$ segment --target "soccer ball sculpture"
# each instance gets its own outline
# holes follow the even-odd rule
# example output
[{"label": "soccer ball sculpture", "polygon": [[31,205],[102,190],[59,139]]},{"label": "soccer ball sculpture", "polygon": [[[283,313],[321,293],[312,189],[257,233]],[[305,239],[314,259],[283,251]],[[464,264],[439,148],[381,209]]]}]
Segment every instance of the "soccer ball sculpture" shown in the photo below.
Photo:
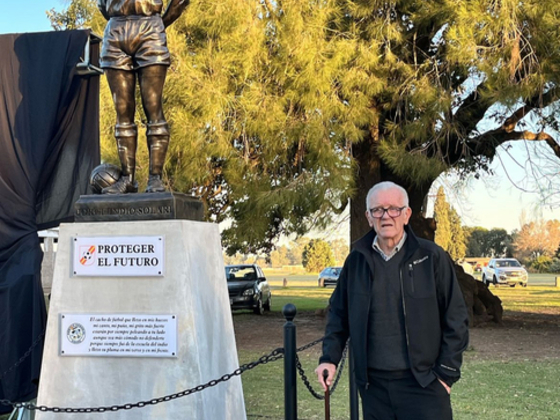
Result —
[{"label": "soccer ball sculpture", "polygon": [[89,182],[91,187],[94,194],[101,194],[103,189],[112,185],[116,183],[119,179],[121,175],[121,170],[118,166],[111,164],[102,164],[94,168],[90,176]]}]

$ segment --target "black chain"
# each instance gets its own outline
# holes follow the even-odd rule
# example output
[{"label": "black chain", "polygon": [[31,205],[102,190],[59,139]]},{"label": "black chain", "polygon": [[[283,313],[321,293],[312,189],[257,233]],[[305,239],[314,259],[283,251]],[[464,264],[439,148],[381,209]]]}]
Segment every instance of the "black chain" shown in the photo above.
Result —
[{"label": "black chain", "polygon": [[32,403],[16,403],[6,400],[0,399],[0,404],[13,406],[16,409],[23,408],[45,412],[80,413],[94,413],[113,412],[121,410],[129,410],[133,408],[141,408],[150,405],[155,405],[160,403],[169,401],[195,393],[229,380],[234,377],[239,375],[260,365],[275,361],[284,357],[284,348],[278,348],[267,355],[263,356],[256,361],[242,365],[230,374],[225,374],[219,379],[212,380],[202,385],[173,394],[147,401],[142,401],[135,403],[102,407],[78,408],[66,408],[41,406],[37,406]]},{"label": "black chain", "polygon": [[[30,410],[36,410],[44,412],[81,413],[113,412],[121,410],[129,410],[135,408],[141,408],[150,405],[155,405],[160,403],[169,401],[189,395],[217,385],[256,367],[262,364],[266,364],[280,359],[284,357],[284,348],[277,348],[267,355],[262,356],[256,361],[242,365],[230,374],[225,374],[221,378],[209,381],[205,384],[173,394],[147,401],[102,407],[76,408],[71,408],[49,407],[43,405],[39,406],[32,403],[14,402],[7,400],[0,399],[0,404],[9,405],[16,409],[24,408]],[[298,357],[296,353],[296,366],[301,376],[304,383],[315,398],[320,399],[324,399],[324,397],[316,393],[311,386],[304,372]],[[335,390],[342,373],[345,364],[346,358],[347,347],[345,347],[342,358],[335,381],[331,390],[331,395]],[[3,375],[14,369],[27,357],[38,344],[44,335],[44,331],[19,361]],[[323,341],[323,337],[297,349],[296,352],[304,351]]]},{"label": "black chain", "polygon": [[0,374],[0,380],[1,380],[9,373],[14,370],[19,366],[30,356],[33,351],[39,344],[42,340],[45,334],[46,329],[45,331],[44,329],[35,340],[32,344],[30,348],[23,354],[17,362],[8,369]]},{"label": "black chain", "polygon": [[[309,391],[316,399],[320,400],[324,400],[325,397],[314,390],[307,377],[298,356],[296,355],[296,367],[302,380],[306,387]],[[341,362],[338,368],[337,375],[333,384],[330,390],[330,395],[332,395],[335,391],[344,369],[347,357],[348,343],[343,351]],[[322,341],[323,339],[319,340]]]},{"label": "black chain", "polygon": [[308,344],[296,349],[296,352],[299,352],[304,351],[310,348],[323,341],[325,337],[321,337],[321,338],[314,341]]}]

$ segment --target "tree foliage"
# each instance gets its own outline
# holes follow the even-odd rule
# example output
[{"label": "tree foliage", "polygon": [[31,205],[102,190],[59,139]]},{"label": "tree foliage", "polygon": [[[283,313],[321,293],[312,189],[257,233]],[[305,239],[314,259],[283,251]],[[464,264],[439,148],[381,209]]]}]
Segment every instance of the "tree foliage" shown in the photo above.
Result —
[{"label": "tree foliage", "polygon": [[[531,222],[526,224],[516,233],[513,244],[515,249],[515,256],[522,261],[527,262],[538,259],[541,255],[550,259],[555,256],[560,244],[560,221],[556,220],[540,220]],[[539,261],[545,261],[544,258]]]},{"label": "tree foliage", "polygon": [[435,242],[448,252],[454,261],[458,261],[465,257],[466,249],[465,237],[460,217],[454,208],[447,202],[444,189],[441,186],[438,190],[434,205],[434,218],[437,224],[435,235]]},{"label": "tree foliage", "polygon": [[512,236],[503,229],[493,229],[489,230],[482,227],[470,227],[464,229],[465,235],[467,239],[466,256],[471,257],[513,257]]},{"label": "tree foliage", "polygon": [[326,241],[319,239],[312,239],[304,248],[302,256],[302,262],[307,272],[318,272],[326,267],[334,265],[334,259],[330,245]]},{"label": "tree foliage", "polygon": [[460,217],[454,208],[450,206],[449,213],[449,218],[451,234],[452,239],[449,245],[448,251],[451,257],[454,261],[458,261],[464,258],[466,254],[466,243]]},{"label": "tree foliage", "polygon": [[[515,140],[543,141],[556,157],[560,155],[555,114],[551,111],[558,100],[560,6],[553,0],[492,1],[416,0],[386,1],[339,0],[221,1],[193,0],[183,17],[167,30],[172,62],[165,90],[165,108],[173,133],[164,177],[172,189],[202,197],[208,220],[232,222],[222,238],[230,253],[270,251],[279,235],[302,235],[312,228],[324,226],[351,200],[351,236],[354,241],[369,228],[364,218],[366,193],[372,183],[391,179],[409,190],[413,227],[419,226],[423,201],[434,179],[451,168],[466,176],[486,170],[499,146]],[[103,159],[117,161],[112,136],[112,105],[106,91],[102,95],[102,149]],[[147,171],[147,152],[141,148],[139,174],[144,177]],[[95,0],[72,0],[68,9],[81,6],[87,10]]]},{"label": "tree foliage", "polygon": [[437,226],[435,234],[435,242],[445,250],[449,250],[450,244],[452,241],[452,237],[451,226],[449,217],[450,207],[446,200],[445,193],[442,186],[438,190],[434,205],[434,216]]},{"label": "tree foliage", "polygon": [[89,27],[97,30],[103,27],[105,20],[98,11],[96,1],[88,0],[72,0],[69,4],[67,8],[62,11],[58,12],[54,8],[46,12],[47,16],[51,23],[52,28],[55,30],[67,30],[80,29],[84,27]]},{"label": "tree foliage", "polygon": [[289,252],[289,248],[284,245],[278,247],[270,253],[270,265],[273,267],[281,267],[285,265],[290,265]]},{"label": "tree foliage", "polygon": [[344,239],[336,239],[329,242],[332,250],[334,259],[337,266],[342,266],[345,260],[349,253],[348,241]]}]

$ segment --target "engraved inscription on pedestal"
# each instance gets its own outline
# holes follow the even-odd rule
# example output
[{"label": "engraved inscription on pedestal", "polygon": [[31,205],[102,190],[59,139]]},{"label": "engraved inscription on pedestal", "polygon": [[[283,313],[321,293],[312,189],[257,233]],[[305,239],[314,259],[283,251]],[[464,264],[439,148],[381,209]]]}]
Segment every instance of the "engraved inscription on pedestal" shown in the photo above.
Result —
[{"label": "engraved inscription on pedestal", "polygon": [[165,193],[126,194],[114,195],[93,195],[81,196],[75,205],[75,222],[120,221],[158,220],[183,219],[187,220],[204,221],[204,208],[202,203],[199,199],[178,193],[163,192]]}]

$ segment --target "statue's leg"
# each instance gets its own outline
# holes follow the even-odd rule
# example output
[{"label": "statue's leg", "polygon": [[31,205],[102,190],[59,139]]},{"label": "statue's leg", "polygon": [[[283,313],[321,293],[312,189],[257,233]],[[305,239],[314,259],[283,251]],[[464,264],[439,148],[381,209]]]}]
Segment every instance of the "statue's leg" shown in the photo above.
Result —
[{"label": "statue's leg", "polygon": [[161,192],[165,191],[162,179],[162,173],[169,142],[169,128],[164,116],[162,101],[163,86],[165,81],[167,67],[162,65],[152,65],[139,69],[139,80],[142,102],[145,113],[148,120],[146,133],[149,153],[149,177],[146,192]]},{"label": "statue's leg", "polygon": [[103,194],[122,194],[138,191],[138,186],[134,179],[136,160],[137,138],[137,127],[134,121],[135,104],[134,93],[136,77],[134,72],[122,70],[106,69],[107,78],[114,101],[115,107],[117,114],[117,121],[115,129],[115,135],[122,174],[119,180],[114,184],[101,190]]}]

